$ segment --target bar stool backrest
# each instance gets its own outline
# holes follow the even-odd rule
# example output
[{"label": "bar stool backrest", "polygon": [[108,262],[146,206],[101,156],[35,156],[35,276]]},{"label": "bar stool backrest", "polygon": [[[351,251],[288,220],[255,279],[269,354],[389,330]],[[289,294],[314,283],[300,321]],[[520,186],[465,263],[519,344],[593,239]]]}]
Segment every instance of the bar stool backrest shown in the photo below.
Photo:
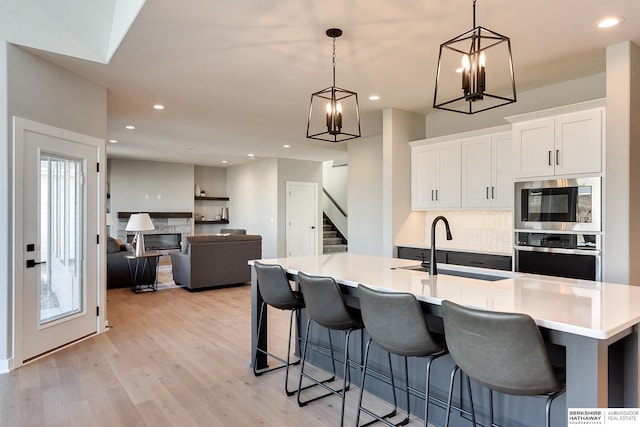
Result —
[{"label": "bar stool backrest", "polygon": [[355,310],[350,310],[345,303],[344,298],[340,289],[336,282],[332,277],[320,276],[312,276],[299,271],[298,275],[301,289],[309,316],[315,322],[326,328],[336,330],[346,330],[351,328],[358,327],[361,323],[361,319]]},{"label": "bar stool backrest", "polygon": [[377,291],[361,284],[357,287],[363,321],[367,332],[373,341],[388,352],[404,356],[427,356],[438,352],[443,349],[433,338],[426,324],[423,313],[418,301],[413,294],[405,293]]},{"label": "bar stool backrest", "polygon": [[291,288],[289,281],[284,270],[280,265],[274,264],[265,264],[255,261],[254,266],[256,271],[258,287],[263,299],[267,304],[279,309],[286,310],[297,308],[302,306],[302,299],[296,296]]},{"label": "bar stool backrest", "polygon": [[562,388],[555,375],[541,334],[533,319],[525,314],[487,311],[465,307],[445,300],[442,304],[446,343],[454,361],[464,373],[474,380],[495,391],[515,395],[534,395],[551,393]]}]

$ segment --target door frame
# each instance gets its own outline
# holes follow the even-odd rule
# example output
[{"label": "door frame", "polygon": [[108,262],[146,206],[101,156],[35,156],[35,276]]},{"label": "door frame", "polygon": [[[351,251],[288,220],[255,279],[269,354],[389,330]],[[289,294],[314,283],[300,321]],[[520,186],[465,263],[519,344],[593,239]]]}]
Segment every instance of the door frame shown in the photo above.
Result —
[{"label": "door frame", "polygon": [[321,234],[319,234],[320,227],[319,226],[319,208],[318,183],[314,182],[286,181],[285,190],[286,188],[285,207],[285,256],[288,256],[289,242],[289,228],[288,223],[290,219],[290,198],[289,194],[292,186],[305,186],[313,189],[315,197],[314,204],[314,225],[316,232],[315,231],[314,254],[316,255],[321,253]]},{"label": "door frame", "polygon": [[[11,288],[13,304],[11,336],[13,358],[9,362],[9,371],[23,365],[23,322],[24,308],[23,293],[24,240],[22,231],[24,226],[23,214],[24,200],[24,185],[22,173],[22,166],[24,162],[24,132],[34,132],[87,145],[97,149],[97,161],[100,166],[98,171],[96,207],[87,206],[87,215],[95,215],[100,244],[97,251],[96,270],[97,283],[96,289],[97,302],[100,312],[96,319],[96,333],[103,333],[108,327],[106,304],[106,258],[104,242],[106,238],[106,187],[105,183],[106,171],[106,145],[104,140],[19,117],[13,115],[13,131],[12,198],[11,202],[12,224],[12,244],[11,249],[13,257],[11,277],[12,283]],[[50,354],[75,343],[76,341],[52,350],[45,354]],[[88,283],[93,282],[89,278]]]}]

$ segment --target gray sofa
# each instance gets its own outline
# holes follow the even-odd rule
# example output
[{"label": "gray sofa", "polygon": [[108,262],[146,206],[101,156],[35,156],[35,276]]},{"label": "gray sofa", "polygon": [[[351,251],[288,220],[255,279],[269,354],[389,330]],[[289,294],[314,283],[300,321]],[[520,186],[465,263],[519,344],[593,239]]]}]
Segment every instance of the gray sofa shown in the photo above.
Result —
[{"label": "gray sofa", "polygon": [[128,264],[124,256],[132,255],[131,247],[127,244],[122,243],[111,237],[107,237],[107,288],[110,289],[112,288],[131,287],[131,279]]},{"label": "gray sofa", "polygon": [[174,282],[178,285],[190,289],[208,288],[249,282],[251,278],[249,260],[260,259],[262,255],[262,237],[258,235],[247,235],[231,234],[227,236],[217,235],[189,236],[183,243],[181,252],[170,252]]}]

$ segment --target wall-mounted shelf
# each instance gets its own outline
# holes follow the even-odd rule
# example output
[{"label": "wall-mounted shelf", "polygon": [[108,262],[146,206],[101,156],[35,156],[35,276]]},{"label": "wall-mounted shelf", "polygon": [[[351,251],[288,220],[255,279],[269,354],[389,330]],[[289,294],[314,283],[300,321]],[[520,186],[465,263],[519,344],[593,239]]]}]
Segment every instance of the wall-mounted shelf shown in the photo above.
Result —
[{"label": "wall-mounted shelf", "polygon": [[229,201],[229,197],[220,197],[202,196],[195,196],[194,198],[195,200],[199,200],[220,201]]},{"label": "wall-mounted shelf", "polygon": [[229,224],[229,221],[227,220],[197,220],[193,222],[196,224]]},{"label": "wall-mounted shelf", "polygon": [[[151,218],[192,218],[194,213],[188,212],[148,212]],[[119,219],[128,219],[131,215],[136,213],[140,213],[142,211],[130,212],[126,212],[120,211],[117,215]]]}]

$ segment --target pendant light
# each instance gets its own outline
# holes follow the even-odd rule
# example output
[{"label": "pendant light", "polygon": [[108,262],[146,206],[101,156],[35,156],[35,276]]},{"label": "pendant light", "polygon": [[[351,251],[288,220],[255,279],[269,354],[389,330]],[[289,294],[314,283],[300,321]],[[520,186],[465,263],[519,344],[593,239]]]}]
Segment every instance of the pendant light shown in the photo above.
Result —
[{"label": "pendant light", "polygon": [[356,92],[351,91],[337,87],[335,82],[336,78],[336,39],[342,35],[342,30],[337,28],[326,29],[326,35],[333,39],[333,85],[312,94],[310,104],[307,131],[307,138],[333,142],[340,142],[360,137],[361,133],[358,101]]},{"label": "pendant light", "polygon": [[440,45],[435,87],[433,107],[440,109],[467,114],[472,114],[516,102],[516,92],[511,47],[509,38],[480,26],[476,26],[476,0],[473,0],[473,29],[462,34]]}]

